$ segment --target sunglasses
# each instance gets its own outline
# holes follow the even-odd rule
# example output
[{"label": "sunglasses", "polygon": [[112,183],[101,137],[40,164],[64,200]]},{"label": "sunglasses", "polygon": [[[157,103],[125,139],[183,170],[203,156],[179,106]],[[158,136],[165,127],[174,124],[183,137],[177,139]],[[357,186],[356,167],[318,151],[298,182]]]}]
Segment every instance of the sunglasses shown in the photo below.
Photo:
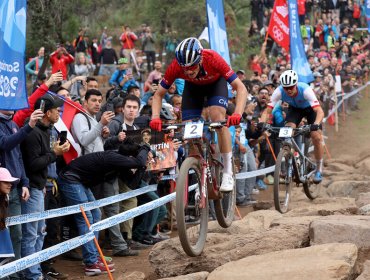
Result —
[{"label": "sunglasses", "polygon": [[197,70],[199,65],[195,64],[197,65],[187,66],[182,67],[184,71],[193,71]]},{"label": "sunglasses", "polygon": [[287,87],[283,87],[285,91],[286,90],[293,90],[295,88],[295,84],[294,86]]}]

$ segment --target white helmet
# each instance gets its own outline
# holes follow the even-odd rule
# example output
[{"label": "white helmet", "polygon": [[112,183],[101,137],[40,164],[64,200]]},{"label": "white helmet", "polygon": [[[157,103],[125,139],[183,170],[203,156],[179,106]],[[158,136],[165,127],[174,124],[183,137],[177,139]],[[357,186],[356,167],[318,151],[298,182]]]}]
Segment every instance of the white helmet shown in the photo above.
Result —
[{"label": "white helmet", "polygon": [[296,85],[298,82],[298,75],[296,71],[292,70],[287,70],[283,72],[280,77],[280,84],[284,87],[290,87]]}]

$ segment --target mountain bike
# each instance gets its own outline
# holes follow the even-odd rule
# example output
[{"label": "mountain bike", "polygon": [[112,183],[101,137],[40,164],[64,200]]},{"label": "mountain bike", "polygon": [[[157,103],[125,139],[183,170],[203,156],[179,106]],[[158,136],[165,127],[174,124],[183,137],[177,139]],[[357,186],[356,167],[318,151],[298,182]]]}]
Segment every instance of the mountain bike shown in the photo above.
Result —
[{"label": "mountain bike", "polygon": [[274,176],[274,202],[276,210],[282,213],[286,213],[289,209],[289,204],[291,196],[291,190],[294,183],[297,185],[302,184],[305,193],[308,198],[312,200],[318,196],[319,190],[319,185],[314,184],[311,177],[314,175],[316,168],[315,162],[311,158],[310,141],[310,125],[306,125],[297,128],[285,127],[271,127],[270,125],[266,125],[264,129],[274,133],[279,133],[279,140],[282,140],[281,148],[276,161]]},{"label": "mountain bike", "polygon": [[[197,256],[201,254],[204,248],[208,229],[209,211],[209,200],[213,200],[215,210],[216,218],[220,226],[226,228],[230,226],[234,218],[236,199],[235,181],[234,180],[234,188],[231,192],[223,193],[219,191],[222,178],[222,172],[223,166],[217,151],[217,145],[214,140],[215,134],[215,130],[224,127],[226,122],[189,122],[180,125],[185,127],[183,137],[184,140],[188,141],[188,155],[182,164],[179,173],[176,184],[176,214],[178,234],[182,246],[186,254],[190,256]],[[208,139],[203,132],[203,126],[211,135],[211,139]],[[171,125],[166,129],[173,129],[179,125]],[[235,171],[233,175],[235,180]]]}]

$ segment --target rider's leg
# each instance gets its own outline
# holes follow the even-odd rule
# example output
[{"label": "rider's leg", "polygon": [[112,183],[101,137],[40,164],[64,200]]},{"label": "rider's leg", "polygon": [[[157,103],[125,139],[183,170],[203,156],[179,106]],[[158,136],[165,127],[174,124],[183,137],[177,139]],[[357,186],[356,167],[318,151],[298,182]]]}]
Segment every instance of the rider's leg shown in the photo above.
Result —
[{"label": "rider's leg", "polygon": [[[232,176],[233,175],[232,156],[231,137],[229,129],[226,127],[217,130],[218,142],[219,147],[224,166],[223,171],[223,178],[220,190],[223,191],[231,191],[234,186],[234,182]],[[222,107],[218,106],[209,106],[209,116],[212,122],[224,121],[225,119],[226,109]]]},{"label": "rider's leg", "polygon": [[322,172],[323,162],[323,155],[324,151],[322,143],[322,134],[320,130],[316,131],[312,131],[310,135],[311,135],[312,142],[314,146],[314,154],[316,161],[316,171],[321,173]]}]

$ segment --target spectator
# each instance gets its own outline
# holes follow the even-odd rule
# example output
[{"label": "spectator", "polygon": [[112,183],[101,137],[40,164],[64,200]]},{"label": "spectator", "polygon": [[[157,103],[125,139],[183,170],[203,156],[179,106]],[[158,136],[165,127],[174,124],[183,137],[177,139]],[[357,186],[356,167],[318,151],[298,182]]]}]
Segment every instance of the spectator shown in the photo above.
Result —
[{"label": "spectator", "polygon": [[5,224],[5,220],[7,216],[9,201],[8,196],[10,193],[12,188],[12,184],[16,184],[19,180],[18,178],[14,178],[6,168],[1,167],[0,170],[0,237],[1,241],[0,246],[0,266],[8,262],[11,258],[15,256],[13,249],[9,231]]},{"label": "spectator", "polygon": [[[68,141],[62,145],[57,142],[52,143],[50,140],[50,126],[58,121],[59,117],[59,107],[63,106],[63,101],[48,94],[47,94],[37,100],[35,104],[35,108],[40,108],[41,103],[44,102],[44,112],[43,116],[21,144],[22,155],[24,160],[26,174],[29,179],[30,191],[30,198],[21,205],[22,210],[22,214],[30,214],[44,211],[44,189],[46,185],[47,177],[47,166],[56,160],[56,156],[61,155],[69,150],[70,145]],[[44,237],[46,234],[44,219],[39,221],[31,222],[22,224],[22,230],[21,253],[22,257],[28,256],[41,250],[43,245]],[[43,279],[40,264],[24,269],[26,279]]]},{"label": "spectator", "polygon": [[102,75],[111,76],[112,74],[115,70],[116,66],[114,65],[118,63],[118,60],[116,52],[112,47],[112,45],[111,40],[107,40],[105,47],[106,48],[103,48],[100,54],[99,62],[96,66],[100,66],[99,73],[99,75]]},{"label": "spectator", "polygon": [[129,64],[128,60],[124,57],[118,60],[118,68],[112,75],[109,81],[109,84],[114,87],[117,88],[122,89],[125,93],[130,85],[136,85],[136,82],[133,77],[132,68],[129,68]]},{"label": "spectator", "polygon": [[57,73],[55,72],[61,71],[63,75],[63,80],[68,80],[68,68],[67,68],[70,63],[74,62],[74,57],[70,54],[67,51],[61,44],[57,49],[57,50],[50,54],[50,61],[52,68],[52,74]]},{"label": "spectator", "polygon": [[152,84],[153,84],[154,80],[156,80],[160,81],[162,78],[163,73],[162,72],[162,63],[159,61],[155,61],[154,68],[154,70],[153,71],[149,73],[147,80],[145,82],[144,88],[144,92],[145,92],[149,91]]},{"label": "spectator", "polygon": [[31,79],[32,83],[35,83],[36,82],[39,71],[42,66],[44,59],[45,48],[43,47],[41,47],[38,51],[38,56],[33,58],[26,64],[25,68],[27,73],[31,75]]},{"label": "spectator", "polygon": [[127,25],[122,28],[123,30],[123,32],[120,37],[121,49],[121,57],[125,57],[129,62],[131,58],[131,56],[135,56],[135,51],[134,53],[135,45],[135,41],[139,39],[138,38],[135,33],[131,31],[130,27]]},{"label": "spectator", "polygon": [[[73,205],[80,204],[95,200],[90,188],[98,184],[102,185],[107,180],[112,180],[117,177],[119,172],[125,172],[127,177],[131,169],[135,168],[139,170],[145,170],[148,153],[150,149],[149,146],[141,146],[135,145],[135,147],[131,147],[125,151],[131,150],[129,154],[122,152],[121,146],[118,152],[114,151],[108,151],[92,153],[79,157],[70,163],[66,168],[62,170],[59,176],[58,182],[61,191],[68,205]],[[83,251],[83,256],[85,267],[84,269],[87,276],[92,276],[107,272],[92,241],[82,245]],[[83,217],[82,214],[76,214],[75,217],[80,235],[86,234],[89,230]],[[86,211],[87,218],[92,225],[100,220],[101,214],[99,209],[94,209],[90,211]],[[114,265],[112,262],[107,267],[111,272],[114,271]],[[134,174],[131,173],[131,177],[136,178],[140,172]],[[120,252],[118,256],[130,251],[126,248],[125,252]],[[98,238],[98,232],[95,237]]]},{"label": "spectator", "polygon": [[147,26],[142,38],[142,49],[146,56],[148,73],[149,73],[154,69],[155,57],[155,36],[156,35],[151,32],[151,27]]},{"label": "spectator", "polygon": [[77,62],[75,65],[75,74],[78,76],[89,76],[93,73],[95,69],[95,65],[92,64],[90,58],[86,57],[86,55],[85,54],[80,52],[77,57]]}]

